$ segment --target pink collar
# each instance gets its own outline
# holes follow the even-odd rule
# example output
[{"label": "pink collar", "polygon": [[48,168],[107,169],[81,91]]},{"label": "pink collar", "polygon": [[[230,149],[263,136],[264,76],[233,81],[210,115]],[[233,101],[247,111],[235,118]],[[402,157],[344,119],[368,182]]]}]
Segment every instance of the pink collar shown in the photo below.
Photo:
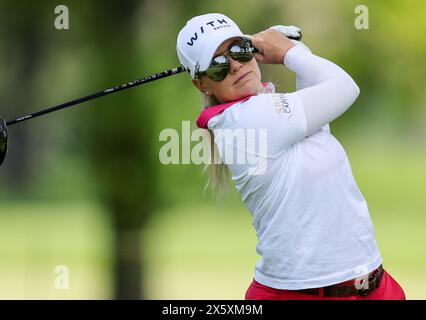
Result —
[{"label": "pink collar", "polygon": [[[207,125],[209,120],[215,116],[216,115],[224,111],[224,110],[237,103],[246,101],[247,100],[254,95],[250,95],[242,99],[234,101],[221,104],[203,109],[200,114],[196,121],[197,127],[207,129],[208,127]],[[262,84],[265,88],[268,84],[266,83],[262,83]]]},{"label": "pink collar", "polygon": [[207,125],[209,120],[224,110],[237,103],[242,102],[248,100],[251,96],[246,97],[246,98],[226,103],[221,104],[204,109],[200,114],[197,120],[196,121],[197,127],[207,129],[208,127]]}]

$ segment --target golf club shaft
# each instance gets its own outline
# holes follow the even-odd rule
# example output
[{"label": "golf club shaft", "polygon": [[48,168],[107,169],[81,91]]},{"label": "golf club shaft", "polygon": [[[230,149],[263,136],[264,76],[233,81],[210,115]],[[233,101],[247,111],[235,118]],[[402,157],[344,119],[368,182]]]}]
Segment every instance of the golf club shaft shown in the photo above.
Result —
[{"label": "golf club shaft", "polygon": [[142,84],[156,80],[173,75],[180,73],[188,70],[184,67],[179,65],[179,67],[172,69],[159,73],[140,79],[135,80],[124,84],[120,86],[113,87],[78,99],[73,100],[50,108],[26,115],[6,122],[6,125],[9,126],[49,113],[62,109],[85,102],[91,100],[110,94],[134,87]]}]

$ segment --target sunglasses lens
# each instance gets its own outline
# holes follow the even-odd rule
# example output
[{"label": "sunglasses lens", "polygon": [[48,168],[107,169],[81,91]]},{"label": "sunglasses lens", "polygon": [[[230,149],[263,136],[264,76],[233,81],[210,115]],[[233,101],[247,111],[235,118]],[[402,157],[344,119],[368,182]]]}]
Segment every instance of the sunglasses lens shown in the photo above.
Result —
[{"label": "sunglasses lens", "polygon": [[8,136],[7,133],[6,124],[4,120],[0,119],[0,165],[2,164],[6,155],[7,149]]},{"label": "sunglasses lens", "polygon": [[254,56],[254,48],[248,43],[243,42],[245,43],[239,43],[235,44],[229,49],[231,57],[236,60],[246,62],[251,60]]},{"label": "sunglasses lens", "polygon": [[[255,48],[251,44],[251,42],[241,40],[234,43],[229,49],[229,55],[235,60],[243,62],[247,62],[254,58]],[[230,64],[228,58],[223,55],[221,55],[214,58],[211,64],[206,73],[212,80],[216,81],[220,81],[225,79],[230,69]]]},{"label": "sunglasses lens", "polygon": [[223,80],[227,75],[230,69],[229,62],[227,58],[223,56],[219,56],[215,58],[214,58],[208,70],[207,69],[207,74],[212,80],[217,81]]}]

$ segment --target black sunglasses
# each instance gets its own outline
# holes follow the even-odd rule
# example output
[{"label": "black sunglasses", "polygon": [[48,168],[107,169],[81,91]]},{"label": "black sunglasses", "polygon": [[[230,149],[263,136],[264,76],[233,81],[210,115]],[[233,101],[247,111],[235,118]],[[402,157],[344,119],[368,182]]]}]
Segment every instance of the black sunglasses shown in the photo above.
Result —
[{"label": "black sunglasses", "polygon": [[196,71],[195,78],[199,78],[204,75],[206,75],[215,81],[220,81],[226,78],[230,70],[230,62],[227,56],[231,56],[234,60],[243,62],[247,62],[254,58],[254,55],[257,50],[252,44],[249,39],[239,39],[230,45],[227,50],[228,54],[223,54],[213,58],[211,63],[209,67],[206,71]]}]

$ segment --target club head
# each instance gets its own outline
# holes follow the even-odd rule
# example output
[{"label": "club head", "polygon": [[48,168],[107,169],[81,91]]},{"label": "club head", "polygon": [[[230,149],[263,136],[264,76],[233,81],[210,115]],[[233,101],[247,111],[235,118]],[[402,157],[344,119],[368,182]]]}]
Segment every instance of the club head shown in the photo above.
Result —
[{"label": "club head", "polygon": [[1,166],[6,156],[7,151],[8,139],[8,135],[7,130],[6,121],[2,119],[0,119],[0,164]]}]

